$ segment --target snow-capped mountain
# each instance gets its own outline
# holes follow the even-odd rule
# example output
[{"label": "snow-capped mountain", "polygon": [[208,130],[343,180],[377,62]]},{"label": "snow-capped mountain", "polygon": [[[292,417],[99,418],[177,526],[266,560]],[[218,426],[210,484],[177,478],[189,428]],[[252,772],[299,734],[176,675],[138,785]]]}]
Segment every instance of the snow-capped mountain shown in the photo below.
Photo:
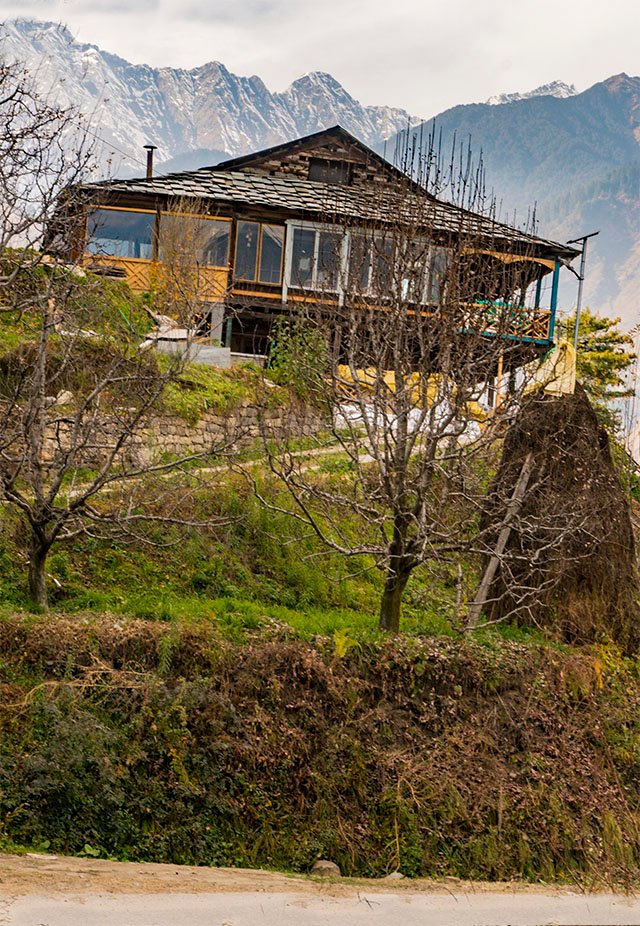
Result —
[{"label": "snow-capped mountain", "polygon": [[36,76],[40,91],[76,108],[89,119],[93,130],[106,142],[101,161],[112,158],[112,171],[140,168],[143,144],[150,142],[158,146],[158,164],[183,154],[205,149],[221,156],[239,156],[338,123],[372,146],[406,126],[409,116],[404,110],[387,107],[367,107],[358,102],[329,74],[318,72],[302,76],[282,93],[272,93],[258,76],[243,77],[232,74],[221,62],[211,62],[190,70],[135,65],[94,45],[76,42],[67,28],[59,24],[17,20],[1,25],[0,54],[6,59],[23,62]]},{"label": "snow-capped mountain", "polygon": [[485,102],[490,105],[497,105],[544,96],[551,96],[563,99],[576,95],[578,92],[576,87],[572,84],[568,84],[562,81],[557,80],[537,87],[533,90],[522,93],[502,93],[492,96]]}]

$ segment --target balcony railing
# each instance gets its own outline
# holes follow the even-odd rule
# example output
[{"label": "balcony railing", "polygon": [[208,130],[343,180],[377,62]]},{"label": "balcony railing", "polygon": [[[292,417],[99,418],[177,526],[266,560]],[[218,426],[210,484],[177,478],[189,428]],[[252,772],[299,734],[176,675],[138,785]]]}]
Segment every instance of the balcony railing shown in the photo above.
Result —
[{"label": "balcony railing", "polygon": [[[133,292],[140,293],[156,290],[163,285],[163,277],[167,278],[168,271],[161,262],[136,258],[123,258],[103,255],[85,254],[83,261],[88,270],[92,267],[107,273],[111,268],[119,275],[123,276]],[[201,302],[215,302],[221,300],[228,290],[229,272],[225,268],[197,267],[196,279],[197,297]]]},{"label": "balcony railing", "polygon": [[553,340],[552,323],[553,314],[551,310],[538,307],[530,307],[498,301],[480,300],[469,306],[465,321],[468,330],[480,330],[488,336],[499,336],[527,342],[544,342]]}]

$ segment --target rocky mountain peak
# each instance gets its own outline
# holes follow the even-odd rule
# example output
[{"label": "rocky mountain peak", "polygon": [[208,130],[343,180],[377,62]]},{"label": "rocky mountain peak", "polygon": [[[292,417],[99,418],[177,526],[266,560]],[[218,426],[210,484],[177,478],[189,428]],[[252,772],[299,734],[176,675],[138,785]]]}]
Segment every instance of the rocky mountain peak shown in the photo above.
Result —
[{"label": "rocky mountain peak", "polygon": [[523,93],[502,93],[492,96],[485,102],[490,105],[499,105],[542,96],[552,96],[558,98],[563,99],[576,95],[578,91],[573,84],[568,84],[559,80],[555,80]]},{"label": "rocky mountain peak", "polygon": [[53,86],[61,104],[71,104],[90,118],[96,133],[104,140],[105,162],[120,159],[120,170],[139,170],[142,145],[151,138],[158,147],[158,163],[199,150],[236,157],[338,123],[373,147],[406,124],[408,116],[402,109],[363,106],[330,74],[320,71],[308,73],[295,80],[283,93],[272,93],[259,76],[236,76],[220,61],[212,61],[189,70],[133,64],[93,45],[79,43],[65,26],[54,23],[17,20],[0,25],[0,48],[4,56],[24,63],[49,92]]},{"label": "rocky mountain peak", "polygon": [[611,93],[640,93],[640,77],[633,77],[623,72],[612,76],[602,81],[602,85]]}]

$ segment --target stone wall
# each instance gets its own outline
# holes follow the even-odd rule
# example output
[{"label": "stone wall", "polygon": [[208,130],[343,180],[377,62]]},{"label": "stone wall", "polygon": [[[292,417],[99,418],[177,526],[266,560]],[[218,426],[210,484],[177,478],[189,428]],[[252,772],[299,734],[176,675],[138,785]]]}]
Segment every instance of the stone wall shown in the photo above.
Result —
[{"label": "stone wall", "polygon": [[[156,415],[138,429],[127,442],[119,455],[120,460],[130,465],[146,464],[166,454],[175,457],[216,452],[226,447],[245,448],[259,443],[263,436],[290,434],[301,436],[320,432],[328,427],[325,419],[316,412],[304,407],[287,404],[268,407],[258,404],[253,400],[245,400],[224,414],[209,411],[201,413],[197,421],[192,423],[177,415]],[[105,416],[87,427],[82,441],[82,464],[92,467],[102,465],[122,431],[123,421],[116,422],[112,416]],[[72,418],[60,417],[47,431],[45,455],[52,460],[68,450],[72,437]]]},{"label": "stone wall", "polygon": [[286,432],[301,436],[317,433],[327,427],[326,421],[317,413],[304,408],[293,408],[289,405],[266,408],[246,400],[227,413],[203,412],[196,423],[192,424],[178,416],[161,416],[152,422],[147,432],[147,444],[151,453],[154,448],[175,455],[181,455],[192,452],[206,452],[216,447],[231,443],[235,446],[248,446],[259,441],[263,436],[276,435]]}]

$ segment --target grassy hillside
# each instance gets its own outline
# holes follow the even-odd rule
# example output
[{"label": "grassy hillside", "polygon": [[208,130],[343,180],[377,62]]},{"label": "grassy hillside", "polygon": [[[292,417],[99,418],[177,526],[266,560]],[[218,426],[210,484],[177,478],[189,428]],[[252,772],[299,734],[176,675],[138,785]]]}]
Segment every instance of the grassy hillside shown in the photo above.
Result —
[{"label": "grassy hillside", "polygon": [[[478,561],[462,561],[462,587],[455,563],[416,567],[406,591],[401,636],[385,640],[376,629],[382,580],[371,558],[328,555],[303,524],[257,503],[246,478],[210,459],[176,474],[147,474],[137,482],[147,515],[173,511],[179,484],[183,524],[149,522],[132,534],[98,538],[90,531],[54,548],[47,562],[52,613],[30,611],[26,580],[28,549],[25,523],[9,508],[0,510],[0,849],[33,849],[126,859],[307,869],[319,855],[332,857],[347,875],[380,875],[398,869],[407,875],[634,882],[640,857],[638,774],[640,770],[638,661],[622,658],[611,644],[570,649],[533,626],[494,625],[471,635],[461,632],[454,619],[458,595],[467,599],[477,584]],[[193,422],[206,408],[230,409],[259,383],[257,370],[219,371],[187,368],[164,397],[167,410]],[[28,315],[0,317],[0,374],[10,379],[15,364],[25,363],[34,333]],[[101,291],[114,336],[139,338],[146,314],[118,285]],[[349,479],[349,461],[332,449],[311,461],[321,481],[342,484]],[[242,452],[263,493],[285,506],[254,446]],[[349,513],[341,515],[341,532],[361,540],[367,528]],[[487,483],[496,461],[480,460],[477,476]]]},{"label": "grassy hillside", "polygon": [[[152,524],[140,541],[128,543],[84,537],[58,547],[51,555],[48,565],[52,609],[71,614],[87,610],[117,612],[130,617],[162,620],[212,620],[234,638],[244,626],[256,628],[274,619],[285,621],[305,636],[344,628],[350,632],[374,633],[382,579],[370,560],[347,561],[337,555],[328,555],[307,531],[285,515],[267,511],[257,502],[243,477],[217,471],[209,477],[211,488],[196,491],[183,517],[206,519],[210,526],[192,529]],[[456,575],[453,567],[442,566],[433,571],[417,570],[407,591],[406,627],[411,632],[450,630],[445,616],[452,613],[456,592]],[[23,529],[13,514],[4,512],[0,540],[0,606],[6,611],[28,608]],[[150,499],[171,499],[171,481],[148,479],[146,490]],[[336,464],[330,457],[319,465],[331,470]]]},{"label": "grassy hillside", "polygon": [[492,627],[468,637],[451,626],[457,578],[445,570],[416,570],[408,589],[403,636],[388,641],[375,630],[380,580],[365,559],[355,564],[319,553],[314,541],[285,518],[263,510],[253,500],[243,482],[232,478],[195,502],[201,512],[226,516],[222,526],[163,534],[163,547],[83,539],[58,550],[50,561],[54,614],[28,613],[21,564],[20,528],[5,515],[0,563],[0,846],[153,861],[271,867],[305,871],[319,855],[337,860],[345,874],[371,876],[399,869],[406,875],[633,882],[640,857],[638,774],[640,770],[638,661],[621,657],[613,646],[574,648],[558,644],[533,628]]}]

